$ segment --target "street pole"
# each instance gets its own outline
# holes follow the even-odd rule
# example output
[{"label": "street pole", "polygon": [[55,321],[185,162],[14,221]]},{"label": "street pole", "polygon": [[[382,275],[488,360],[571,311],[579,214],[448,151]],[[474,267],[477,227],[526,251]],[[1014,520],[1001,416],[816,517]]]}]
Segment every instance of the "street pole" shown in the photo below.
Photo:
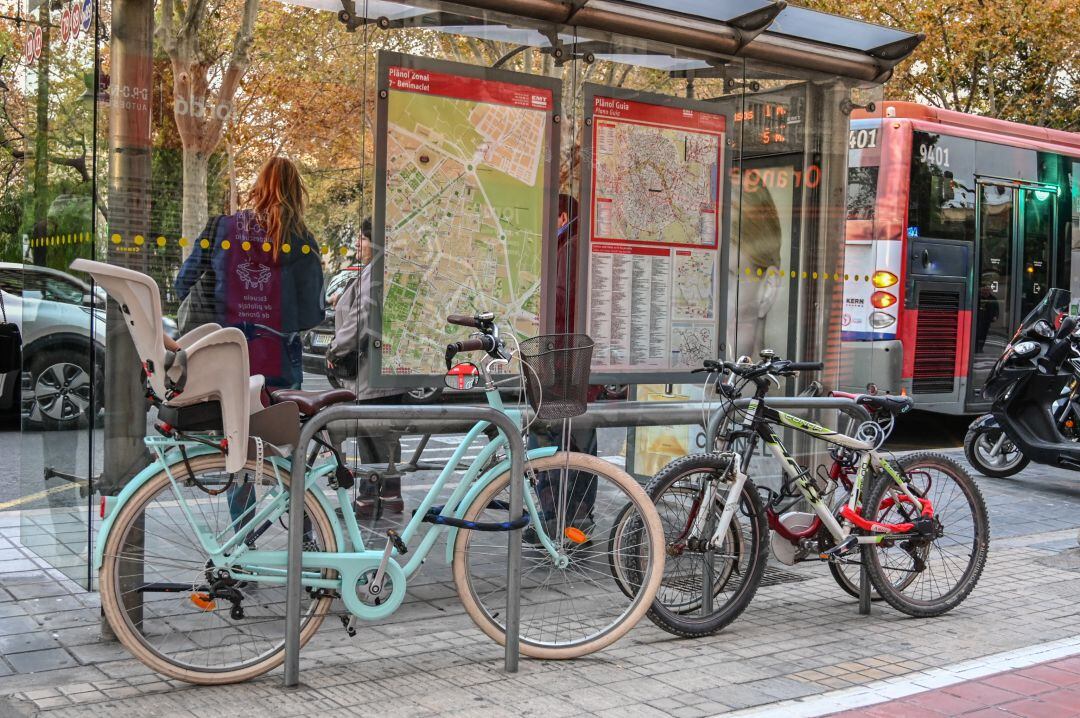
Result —
[{"label": "street pole", "polygon": [[[111,29],[111,69],[109,127],[109,234],[107,262],[146,272],[148,263],[143,244],[135,245],[134,236],[150,236],[151,183],[150,98],[153,73],[153,0],[114,0]],[[118,307],[110,301],[106,317],[104,466],[98,490],[104,495],[117,494],[126,482],[147,464],[147,452],[144,445],[146,401],[141,379],[141,364]],[[130,561],[119,570],[127,583],[142,584],[142,561]],[[124,549],[125,555],[142,555],[142,531],[134,531]],[[127,607],[134,623],[141,623],[141,593],[124,591],[134,600]],[[112,636],[104,618],[101,627],[104,636]]]}]

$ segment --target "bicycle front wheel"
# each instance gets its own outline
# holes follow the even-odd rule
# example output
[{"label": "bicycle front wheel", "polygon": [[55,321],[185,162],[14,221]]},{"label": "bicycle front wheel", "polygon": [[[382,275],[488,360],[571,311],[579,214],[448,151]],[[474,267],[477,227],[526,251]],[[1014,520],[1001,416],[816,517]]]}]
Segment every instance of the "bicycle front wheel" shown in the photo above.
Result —
[{"label": "bicycle front wheel", "polygon": [[[871,582],[882,598],[899,611],[915,617],[929,617],[943,614],[959,605],[973,590],[981,575],[988,555],[989,522],[983,497],[972,477],[953,460],[941,454],[922,452],[902,457],[899,462],[907,485],[917,496],[931,500],[934,511],[934,535],[926,537],[893,539],[886,535],[876,544],[864,544],[862,548],[863,561],[867,562]],[[892,524],[910,522],[918,513],[911,503],[899,500],[901,493],[892,477],[880,471],[877,481],[871,486],[862,503],[867,518],[877,523]]]},{"label": "bicycle front wheel", "polygon": [[[663,532],[655,509],[645,492],[627,473],[596,457],[567,451],[526,463],[526,484],[542,520],[522,532],[520,652],[527,656],[546,659],[571,659],[600,650],[624,635],[645,614],[657,590],[663,570]],[[485,634],[505,645],[506,569],[506,534],[461,529],[454,544],[453,572],[458,593],[468,613]],[[488,485],[465,511],[464,519],[482,522],[506,521],[511,477],[508,471]],[[630,567],[632,585],[624,592],[609,569],[610,552],[617,551],[616,562]],[[617,547],[611,542],[612,527],[619,520],[630,526]],[[559,549],[554,558],[541,543],[544,535]]]},{"label": "bicycle front wheel", "polygon": [[[182,463],[170,467],[179,488],[178,493],[164,470],[152,478],[121,507],[106,541],[100,579],[101,608],[118,639],[137,659],[161,674],[191,683],[209,685],[245,681],[271,670],[284,660],[285,622],[285,585],[259,582],[257,570],[238,566],[233,574],[215,567],[182,507],[186,507],[199,532],[223,544],[234,535],[234,525],[246,531],[248,519],[281,492],[271,463],[267,460],[259,473],[253,460],[231,477],[225,470],[223,455],[193,457],[189,472]],[[337,551],[329,517],[309,492],[305,499],[305,550]],[[331,607],[332,597],[305,592],[301,597],[301,646],[312,637]],[[286,551],[288,513],[280,520],[252,528],[245,541],[261,550]],[[278,469],[287,488],[288,471]],[[324,571],[322,576],[331,578],[334,572]]]},{"label": "bicycle front wheel", "polygon": [[[665,533],[666,563],[662,583],[648,615],[655,624],[672,634],[685,637],[700,637],[714,634],[735,620],[748,606],[761,582],[767,560],[768,524],[760,496],[753,482],[747,479],[737,497],[738,505],[719,546],[709,545],[725,507],[734,477],[731,454],[710,453],[687,456],[671,462],[650,481],[646,491],[656,504]],[[711,486],[713,496],[711,506],[704,505]],[[703,529],[695,535],[697,525]]]}]

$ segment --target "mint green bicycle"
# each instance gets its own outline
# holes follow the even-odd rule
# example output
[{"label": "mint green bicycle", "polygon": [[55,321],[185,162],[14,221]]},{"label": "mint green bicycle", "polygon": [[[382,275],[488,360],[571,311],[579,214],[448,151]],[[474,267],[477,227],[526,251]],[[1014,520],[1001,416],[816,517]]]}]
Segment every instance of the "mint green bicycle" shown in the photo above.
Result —
[{"label": "mint green bicycle", "polygon": [[[407,583],[446,535],[445,557],[466,612],[489,637],[504,643],[506,531],[529,526],[523,537],[521,653],[535,658],[573,658],[601,649],[625,634],[648,610],[663,574],[663,531],[652,501],[624,471],[595,457],[548,448],[529,450],[526,462],[526,515],[514,522],[508,515],[510,474],[503,436],[489,442],[467,469],[462,460],[472,444],[484,438],[487,423],[479,423],[468,432],[400,534],[387,530],[384,546],[367,547],[351,505],[352,472],[324,435],[308,456],[305,498],[301,645],[310,640],[338,598],[353,619],[378,620],[393,614],[405,601]],[[220,684],[247,680],[277,667],[284,659],[286,558],[290,464],[257,441],[258,450],[239,471],[227,471],[217,417],[192,414],[206,404],[173,412],[165,405],[157,436],[144,440],[155,459],[116,499],[103,500],[97,555],[102,608],[117,637],[134,656],[159,673],[196,684]],[[464,390],[482,381],[489,404],[523,424],[524,412],[504,407],[494,376],[513,359],[490,314],[447,319],[475,330],[474,338],[449,345],[447,384]],[[570,349],[561,335],[535,338],[535,358],[521,364],[528,396],[539,416],[547,406],[568,415],[565,372],[559,372]],[[334,401],[349,401],[348,392],[292,392],[277,392],[276,401],[294,401],[308,417]],[[629,589],[619,586],[609,573],[610,560],[630,569]],[[450,364],[457,352],[484,351],[481,363]],[[608,536],[616,519],[632,530],[621,532],[617,558]],[[434,503],[445,488],[451,491],[443,506]],[[461,468],[465,471],[455,486],[450,479]]]}]

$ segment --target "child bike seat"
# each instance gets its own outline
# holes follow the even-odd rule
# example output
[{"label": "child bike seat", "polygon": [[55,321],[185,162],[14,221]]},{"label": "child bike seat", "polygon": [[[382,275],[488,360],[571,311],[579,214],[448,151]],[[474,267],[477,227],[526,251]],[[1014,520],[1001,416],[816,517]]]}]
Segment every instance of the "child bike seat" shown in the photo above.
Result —
[{"label": "child bike seat", "polygon": [[247,342],[242,330],[210,324],[198,327],[176,340],[182,349],[175,353],[165,351],[159,288],[152,278],[134,270],[85,259],[77,259],[71,265],[72,269],[90,274],[118,304],[153,392],[168,409],[179,409],[207,402],[217,402],[220,406],[220,428],[225,438],[226,471],[236,472],[242,469],[247,458],[250,410],[253,406],[251,396],[257,396],[262,386],[262,377],[250,378]]}]

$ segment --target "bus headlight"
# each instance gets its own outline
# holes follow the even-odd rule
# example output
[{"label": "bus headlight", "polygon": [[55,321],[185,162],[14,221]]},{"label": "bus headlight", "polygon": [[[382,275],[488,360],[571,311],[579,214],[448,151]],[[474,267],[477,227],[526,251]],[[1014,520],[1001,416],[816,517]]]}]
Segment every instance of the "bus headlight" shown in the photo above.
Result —
[{"label": "bus headlight", "polygon": [[868,320],[871,326],[875,329],[882,329],[890,326],[896,322],[896,318],[888,313],[880,311],[874,311],[869,315]]}]

